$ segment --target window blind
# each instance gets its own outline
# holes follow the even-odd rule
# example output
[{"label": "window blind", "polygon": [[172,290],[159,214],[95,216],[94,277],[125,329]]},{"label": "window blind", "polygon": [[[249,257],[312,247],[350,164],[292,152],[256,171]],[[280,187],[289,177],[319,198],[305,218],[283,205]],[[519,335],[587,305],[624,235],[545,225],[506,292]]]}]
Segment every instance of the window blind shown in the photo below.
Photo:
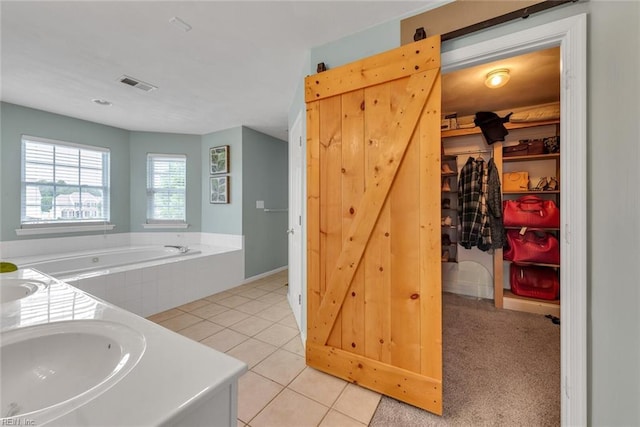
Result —
[{"label": "window blind", "polygon": [[186,156],[179,154],[160,154],[148,153],[147,158],[147,223],[164,223],[169,222],[184,223],[186,219]]}]

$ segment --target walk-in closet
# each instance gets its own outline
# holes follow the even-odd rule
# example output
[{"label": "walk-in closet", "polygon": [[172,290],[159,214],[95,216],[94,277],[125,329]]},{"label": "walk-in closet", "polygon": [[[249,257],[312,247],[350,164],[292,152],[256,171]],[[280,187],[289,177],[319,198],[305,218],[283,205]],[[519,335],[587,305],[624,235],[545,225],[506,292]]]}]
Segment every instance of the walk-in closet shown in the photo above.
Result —
[{"label": "walk-in closet", "polygon": [[560,194],[565,176],[561,176],[559,143],[560,125],[560,50],[558,46],[449,73],[443,74],[441,139],[442,143],[441,199],[444,371],[447,382],[452,389],[451,398],[458,392],[466,397],[458,404],[484,411],[489,410],[475,403],[488,393],[501,403],[498,413],[526,424],[535,420],[522,418],[522,413],[535,408],[536,424],[560,424],[560,255]]}]

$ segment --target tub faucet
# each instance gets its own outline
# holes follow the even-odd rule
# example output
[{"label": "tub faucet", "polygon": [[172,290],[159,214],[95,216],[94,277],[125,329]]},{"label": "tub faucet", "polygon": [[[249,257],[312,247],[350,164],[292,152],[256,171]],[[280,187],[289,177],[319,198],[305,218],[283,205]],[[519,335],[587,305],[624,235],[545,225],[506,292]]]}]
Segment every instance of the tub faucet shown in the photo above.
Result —
[{"label": "tub faucet", "polygon": [[180,253],[186,253],[190,250],[189,249],[187,246],[171,245],[164,245],[164,247],[174,248],[178,249]]}]

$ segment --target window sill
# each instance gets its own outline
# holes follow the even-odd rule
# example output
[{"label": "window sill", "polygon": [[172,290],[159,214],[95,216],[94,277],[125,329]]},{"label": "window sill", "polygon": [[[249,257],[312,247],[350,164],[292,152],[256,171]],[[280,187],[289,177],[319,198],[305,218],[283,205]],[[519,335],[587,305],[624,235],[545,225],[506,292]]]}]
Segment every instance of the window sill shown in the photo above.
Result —
[{"label": "window sill", "polygon": [[42,227],[34,227],[15,229],[16,235],[20,236],[24,236],[48,234],[73,233],[97,231],[104,231],[113,230],[116,226],[113,224],[97,224],[93,225],[76,225],[64,226]]},{"label": "window sill", "polygon": [[145,229],[185,229],[189,227],[189,223],[145,223],[141,225]]}]

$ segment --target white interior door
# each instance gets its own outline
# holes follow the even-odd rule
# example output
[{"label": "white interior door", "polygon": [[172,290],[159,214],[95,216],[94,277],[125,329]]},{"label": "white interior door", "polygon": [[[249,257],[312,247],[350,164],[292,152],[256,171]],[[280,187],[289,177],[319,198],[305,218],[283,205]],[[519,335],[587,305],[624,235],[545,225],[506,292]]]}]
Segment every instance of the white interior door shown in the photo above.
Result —
[{"label": "white interior door", "polygon": [[302,227],[303,184],[302,179],[303,167],[302,126],[301,114],[299,114],[289,132],[289,217],[288,240],[289,247],[288,254],[289,275],[288,296],[289,302],[299,328],[302,329],[302,274],[303,246],[302,242],[303,236]]}]

